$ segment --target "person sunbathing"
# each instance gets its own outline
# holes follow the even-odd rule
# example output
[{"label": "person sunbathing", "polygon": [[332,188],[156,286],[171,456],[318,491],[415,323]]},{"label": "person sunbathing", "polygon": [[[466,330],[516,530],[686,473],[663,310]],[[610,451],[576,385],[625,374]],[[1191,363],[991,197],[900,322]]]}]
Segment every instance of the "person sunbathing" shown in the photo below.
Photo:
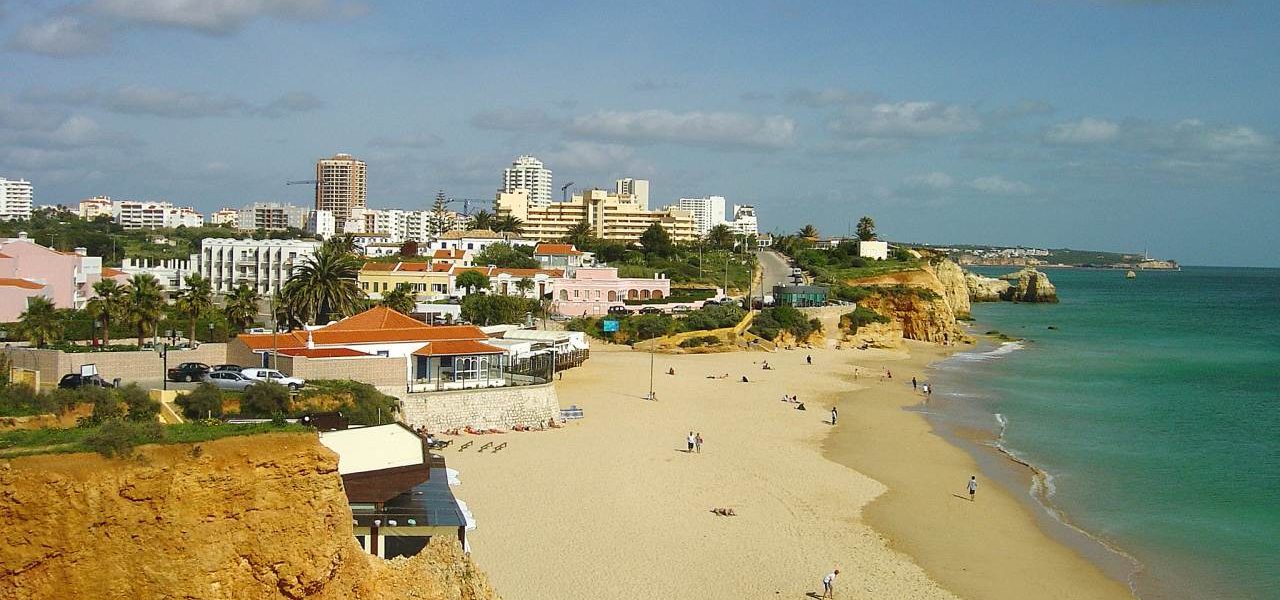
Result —
[{"label": "person sunbathing", "polygon": [[730,508],[713,508],[711,512],[717,515],[722,516],[736,516],[734,509]]}]

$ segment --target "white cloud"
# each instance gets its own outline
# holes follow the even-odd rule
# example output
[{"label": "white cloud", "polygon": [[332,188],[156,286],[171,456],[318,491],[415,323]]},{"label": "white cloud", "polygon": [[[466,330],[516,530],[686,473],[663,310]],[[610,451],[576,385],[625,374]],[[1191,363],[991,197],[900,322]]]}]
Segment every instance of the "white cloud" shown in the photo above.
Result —
[{"label": "white cloud", "polygon": [[942,172],[935,171],[926,174],[913,176],[906,179],[906,184],[911,187],[920,188],[926,188],[936,190],[942,190],[950,188],[954,183],[954,179],[949,175]]},{"label": "white cloud", "polygon": [[209,93],[138,85],[129,85],[107,90],[84,88],[61,91],[30,91],[23,96],[30,101],[96,108],[117,114],[144,115],[171,118],[192,118],[238,116],[259,116],[273,118],[316,109],[324,105],[319,99],[306,92],[287,93],[265,104],[257,105],[239,98]]},{"label": "white cloud", "polygon": [[569,132],[580,135],[626,142],[664,142],[757,148],[780,148],[792,145],[797,124],[791,119],[782,115],[760,116],[741,113],[711,112],[674,113],[666,110],[645,110],[632,112],[618,111],[602,111],[574,118],[569,127]]},{"label": "white cloud", "polygon": [[496,109],[484,110],[473,115],[468,121],[472,126],[482,129],[505,131],[546,131],[558,128],[563,125],[563,121],[553,117],[540,109],[521,109],[505,107]]},{"label": "white cloud", "polygon": [[974,178],[967,185],[973,189],[987,194],[1012,196],[1029,194],[1033,192],[1033,188],[1025,183],[1007,179],[998,175]]},{"label": "white cloud", "polygon": [[61,58],[91,54],[105,49],[109,43],[109,36],[106,27],[90,24],[83,18],[73,15],[61,15],[42,22],[24,25],[8,42],[8,47],[15,50]]},{"label": "white cloud", "polygon": [[566,169],[588,171],[620,170],[630,173],[631,169],[625,165],[633,160],[635,153],[631,148],[620,144],[600,143],[581,141],[567,141],[558,149],[543,153],[546,159],[546,164],[562,171]]},{"label": "white cloud", "polygon": [[321,19],[343,9],[328,0],[96,0],[88,6],[88,10],[97,15],[121,21],[155,26],[187,29],[213,35],[225,35],[239,30],[252,20],[263,17],[272,17],[288,19]]},{"label": "white cloud", "polygon": [[1078,121],[1058,124],[1051,127],[1045,135],[1046,142],[1062,144],[1090,144],[1108,142],[1116,138],[1120,130],[1120,125],[1111,121],[1086,116]]},{"label": "white cloud", "polygon": [[982,123],[978,114],[971,108],[928,101],[912,101],[849,106],[828,125],[833,132],[860,137],[926,137],[951,135],[975,132],[982,128]]}]

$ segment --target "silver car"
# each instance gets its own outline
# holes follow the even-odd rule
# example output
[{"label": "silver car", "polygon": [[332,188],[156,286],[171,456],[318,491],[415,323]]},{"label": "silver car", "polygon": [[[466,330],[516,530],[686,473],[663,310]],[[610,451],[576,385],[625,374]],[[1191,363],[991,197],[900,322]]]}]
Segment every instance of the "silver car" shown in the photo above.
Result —
[{"label": "silver car", "polygon": [[219,389],[241,391],[257,383],[257,381],[248,378],[237,372],[229,371],[215,371],[205,375],[204,381],[211,383]]}]

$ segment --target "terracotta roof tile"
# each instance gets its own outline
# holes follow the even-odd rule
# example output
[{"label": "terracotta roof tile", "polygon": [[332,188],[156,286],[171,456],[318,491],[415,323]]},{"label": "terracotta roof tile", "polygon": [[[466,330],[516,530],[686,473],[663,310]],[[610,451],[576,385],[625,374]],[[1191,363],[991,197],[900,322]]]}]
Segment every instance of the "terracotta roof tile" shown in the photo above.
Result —
[{"label": "terracotta roof tile", "polygon": [[358,357],[369,357],[373,355],[346,348],[310,348],[301,347],[297,348],[285,348],[279,350],[279,354],[286,356],[313,358],[335,358]]},{"label": "terracotta roof tile", "polygon": [[388,271],[395,271],[397,263],[385,262],[366,262],[361,269],[363,271],[377,272]]},{"label": "terracotta roof tile", "polygon": [[102,277],[115,277],[125,275],[127,274],[123,271],[109,267],[102,267]]},{"label": "terracotta roof tile", "polygon": [[584,252],[578,251],[572,244],[563,244],[541,243],[536,246],[534,253],[536,255],[582,255]]},{"label": "terracotta roof tile", "polygon": [[30,280],[15,278],[0,278],[0,286],[9,287],[15,287],[36,290],[46,288],[45,284],[41,284]]},{"label": "terracotta roof tile", "polygon": [[430,264],[426,262],[403,262],[397,267],[396,271],[413,272],[419,272],[428,271],[430,268]]},{"label": "terracotta roof tile", "polygon": [[458,340],[456,341],[438,341],[429,343],[418,349],[413,354],[419,356],[462,355],[475,354],[502,354],[505,350],[486,343],[470,340]]}]

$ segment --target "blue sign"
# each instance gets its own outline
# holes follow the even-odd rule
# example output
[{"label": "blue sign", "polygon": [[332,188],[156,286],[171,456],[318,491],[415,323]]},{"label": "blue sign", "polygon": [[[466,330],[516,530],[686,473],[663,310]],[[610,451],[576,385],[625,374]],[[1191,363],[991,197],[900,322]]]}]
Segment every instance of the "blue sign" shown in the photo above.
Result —
[{"label": "blue sign", "polygon": [[607,319],[602,322],[602,332],[608,333],[617,332],[619,329],[619,322],[614,319]]}]

